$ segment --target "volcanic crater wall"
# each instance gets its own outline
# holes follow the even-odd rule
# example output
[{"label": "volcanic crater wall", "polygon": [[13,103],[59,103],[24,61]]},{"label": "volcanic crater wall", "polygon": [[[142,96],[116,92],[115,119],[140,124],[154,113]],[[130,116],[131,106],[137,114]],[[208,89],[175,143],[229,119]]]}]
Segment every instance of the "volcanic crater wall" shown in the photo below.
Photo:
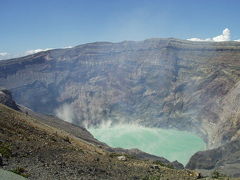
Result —
[{"label": "volcanic crater wall", "polygon": [[209,148],[214,148],[239,138],[240,116],[240,43],[234,42],[212,43],[203,42],[199,43],[173,39],[149,39],[141,42],[126,41],[119,43],[100,42],[81,45],[73,48],[51,50],[20,58],[0,62],[0,86],[11,90],[16,101],[38,112],[49,114],[56,114],[63,117],[69,116],[68,120],[76,124],[97,125],[103,121],[110,120],[114,122],[135,122],[147,126],[171,128],[192,131],[200,135],[206,142]]}]

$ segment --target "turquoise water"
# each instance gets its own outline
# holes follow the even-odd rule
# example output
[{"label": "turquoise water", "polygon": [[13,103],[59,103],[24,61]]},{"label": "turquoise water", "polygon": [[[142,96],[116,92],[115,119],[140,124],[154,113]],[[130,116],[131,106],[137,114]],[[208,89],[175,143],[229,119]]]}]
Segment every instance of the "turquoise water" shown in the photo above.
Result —
[{"label": "turquoise water", "polygon": [[92,128],[88,129],[94,136],[97,139],[113,147],[129,148],[137,148],[145,152],[155,155],[163,157],[171,161],[177,160],[185,165],[193,154],[198,151],[205,149],[205,144],[202,139],[195,135],[191,133],[183,131],[164,129],[154,128],[150,128],[133,125],[116,125],[118,126],[108,127]]}]

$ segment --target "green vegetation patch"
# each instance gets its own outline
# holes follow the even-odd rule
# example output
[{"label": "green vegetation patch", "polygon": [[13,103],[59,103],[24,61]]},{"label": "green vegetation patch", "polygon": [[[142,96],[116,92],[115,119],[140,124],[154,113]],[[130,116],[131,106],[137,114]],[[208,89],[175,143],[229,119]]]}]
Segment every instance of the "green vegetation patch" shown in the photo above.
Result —
[{"label": "green vegetation patch", "polygon": [[215,171],[212,172],[211,176],[212,178],[219,179],[226,178],[227,176],[215,170]]},{"label": "green vegetation patch", "polygon": [[64,141],[70,143],[71,145],[71,141],[69,137],[70,136],[65,136],[63,139]]},{"label": "green vegetation patch", "polygon": [[111,158],[112,158],[124,155],[120,153],[116,153],[114,152],[109,155]]},{"label": "green vegetation patch", "polygon": [[9,144],[0,142],[0,153],[1,153],[3,157],[7,158],[11,157],[12,153],[11,146]]},{"label": "green vegetation patch", "polygon": [[172,169],[174,169],[174,166],[171,164],[167,164],[162,162],[158,160],[153,162],[155,163],[153,164],[155,164],[165,167]]},{"label": "green vegetation patch", "polygon": [[147,176],[142,179],[145,180],[160,180],[161,178],[161,176],[149,175],[147,175]]},{"label": "green vegetation patch", "polygon": [[21,167],[18,167],[10,171],[16,174],[20,175],[26,178],[30,177],[29,176],[29,174],[27,174],[25,169]]}]

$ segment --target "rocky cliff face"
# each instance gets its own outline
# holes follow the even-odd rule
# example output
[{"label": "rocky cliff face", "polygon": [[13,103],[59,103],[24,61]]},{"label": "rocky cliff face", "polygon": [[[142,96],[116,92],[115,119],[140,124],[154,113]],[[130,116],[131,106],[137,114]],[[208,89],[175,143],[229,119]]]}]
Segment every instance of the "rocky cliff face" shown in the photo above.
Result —
[{"label": "rocky cliff face", "polygon": [[61,116],[68,115],[68,121],[72,121],[76,124],[95,125],[107,120],[115,122],[132,121],[148,126],[175,128],[196,132],[205,140],[209,148],[215,148],[239,138],[240,114],[240,70],[240,43],[234,42],[211,43],[205,42],[192,42],[173,39],[150,39],[139,42],[126,41],[119,43],[98,42],[78,46],[68,49],[59,49],[47,51],[24,57],[0,62],[0,86],[8,88],[12,91],[16,101],[34,110],[42,113],[55,114]]},{"label": "rocky cliff face", "polygon": [[11,108],[16,110],[20,110],[18,106],[14,100],[12,99],[12,95],[10,91],[6,89],[2,88],[0,88],[0,104],[3,104]]},{"label": "rocky cliff face", "polygon": [[206,172],[205,173],[214,169],[224,174],[230,175],[236,177],[240,177],[240,170],[239,172],[240,163],[239,159],[240,155],[240,141],[239,139],[230,142],[224,145],[217,148],[201,152],[198,152],[193,155],[190,160],[186,166],[186,168],[191,169],[198,169],[203,170]]}]

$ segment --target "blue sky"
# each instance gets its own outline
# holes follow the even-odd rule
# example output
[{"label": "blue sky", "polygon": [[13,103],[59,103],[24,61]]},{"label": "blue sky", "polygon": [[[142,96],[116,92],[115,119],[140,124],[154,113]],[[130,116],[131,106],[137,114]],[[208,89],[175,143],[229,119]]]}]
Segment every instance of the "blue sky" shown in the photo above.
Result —
[{"label": "blue sky", "polygon": [[240,23],[239,19],[240,15],[240,0],[140,0],[0,0],[0,58],[8,57],[24,55],[26,51],[38,49],[57,48],[76,45],[89,42],[102,41],[109,41],[116,42],[126,40],[141,40],[154,37],[172,37],[186,39],[195,37],[203,39],[214,37],[221,34],[225,28],[229,28],[231,32],[231,40],[240,39]]}]

